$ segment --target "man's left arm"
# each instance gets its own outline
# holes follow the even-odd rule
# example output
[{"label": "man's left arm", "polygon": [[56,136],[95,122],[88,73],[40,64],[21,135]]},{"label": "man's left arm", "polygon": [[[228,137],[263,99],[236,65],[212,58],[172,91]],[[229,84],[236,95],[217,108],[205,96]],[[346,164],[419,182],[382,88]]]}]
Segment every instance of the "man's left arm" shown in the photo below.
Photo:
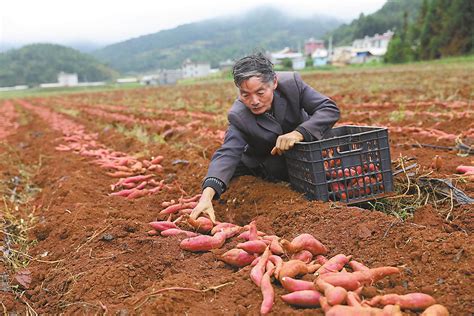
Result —
[{"label": "man's left arm", "polygon": [[340,116],[340,112],[334,101],[318,92],[304,82],[298,73],[295,73],[295,80],[300,93],[300,104],[309,115],[311,117],[306,121],[299,125],[296,129],[304,137],[304,141],[312,141],[321,139],[326,132],[331,129],[338,120]]}]

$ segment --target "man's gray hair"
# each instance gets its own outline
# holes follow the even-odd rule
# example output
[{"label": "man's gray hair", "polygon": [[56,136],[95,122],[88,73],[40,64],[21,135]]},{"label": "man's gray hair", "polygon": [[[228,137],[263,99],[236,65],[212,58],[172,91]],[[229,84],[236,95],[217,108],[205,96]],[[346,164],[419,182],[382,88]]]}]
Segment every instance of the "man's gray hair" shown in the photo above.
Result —
[{"label": "man's gray hair", "polygon": [[255,54],[243,57],[234,64],[232,71],[233,76],[235,85],[238,87],[246,80],[250,79],[252,77],[256,77],[260,79],[263,83],[267,83],[271,82],[275,79],[276,75],[273,69],[273,63],[263,54],[260,52]]}]

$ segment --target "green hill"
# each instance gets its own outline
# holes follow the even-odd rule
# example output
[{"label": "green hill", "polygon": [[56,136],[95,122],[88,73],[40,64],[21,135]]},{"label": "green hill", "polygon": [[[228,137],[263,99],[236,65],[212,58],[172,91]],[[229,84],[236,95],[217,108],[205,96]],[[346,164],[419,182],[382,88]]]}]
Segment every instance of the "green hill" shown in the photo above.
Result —
[{"label": "green hill", "polygon": [[118,70],[129,73],[140,72],[162,68],[179,68],[184,59],[190,58],[196,61],[209,61],[213,67],[217,67],[219,62],[231,58],[236,58],[258,49],[269,50],[279,50],[287,46],[295,48],[303,48],[303,41],[311,37],[320,38],[329,31],[342,24],[338,19],[316,15],[309,18],[303,18],[291,17],[275,9],[267,7],[262,7],[239,17],[218,18],[179,26],[175,28],[136,38],[108,46],[92,53],[96,57],[103,62]]},{"label": "green hill", "polygon": [[326,37],[332,36],[334,45],[351,45],[353,41],[358,38],[362,38],[366,35],[372,36],[376,33],[381,34],[389,30],[399,30],[403,27],[405,11],[407,14],[408,22],[416,21],[422,2],[422,0],[397,0],[395,1],[387,1],[382,8],[372,14],[368,15],[361,14],[359,18],[355,19],[349,24],[344,24],[327,34]]},{"label": "green hill", "polygon": [[10,50],[0,54],[0,86],[29,85],[36,85],[40,83],[53,82],[57,82],[57,74],[62,71],[69,73],[77,73],[80,81],[101,81],[113,78],[118,75],[117,72],[102,64],[91,56],[61,45],[49,44],[31,44],[18,49]]}]

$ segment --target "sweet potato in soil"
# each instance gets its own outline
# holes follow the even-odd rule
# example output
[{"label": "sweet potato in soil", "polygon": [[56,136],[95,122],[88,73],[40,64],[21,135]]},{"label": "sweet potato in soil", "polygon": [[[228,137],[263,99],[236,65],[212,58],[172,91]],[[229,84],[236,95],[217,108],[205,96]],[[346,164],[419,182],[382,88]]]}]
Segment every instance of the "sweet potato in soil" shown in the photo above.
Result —
[{"label": "sweet potato in soil", "polygon": [[[0,147],[2,154],[14,149],[24,165],[39,166],[39,172],[31,178],[42,190],[32,203],[36,208],[37,223],[29,232],[29,238],[38,240],[28,253],[39,260],[32,260],[28,268],[31,272],[32,282],[22,297],[40,314],[177,314],[202,315],[257,314],[262,300],[261,294],[246,272],[239,273],[210,253],[190,253],[179,248],[180,239],[147,236],[148,222],[167,219],[158,215],[163,201],[177,200],[182,194],[164,190],[140,199],[130,200],[108,197],[109,185],[117,181],[104,174],[102,169],[90,164],[88,160],[71,152],[59,152],[54,149],[60,134],[36,115],[26,112],[35,120],[24,124],[5,140],[12,148]],[[473,314],[472,259],[474,252],[472,206],[454,206],[450,222],[443,221],[448,213],[440,214],[430,205],[416,211],[414,218],[402,223],[392,216],[340,204],[333,208],[327,203],[308,201],[285,185],[245,176],[234,180],[220,201],[214,202],[218,220],[244,225],[255,219],[259,230],[290,240],[303,232],[314,234],[328,249],[327,259],[339,253],[349,254],[368,267],[399,266],[402,273],[382,279],[378,286],[388,293],[424,292],[431,295],[453,315]],[[437,177],[450,177],[458,165],[469,165],[472,158],[460,157],[456,153],[409,147],[410,143],[432,143],[449,146],[453,144],[393,129],[410,125],[429,128],[434,122],[418,116],[399,122],[388,121],[390,114],[400,108],[455,113],[454,106],[460,106],[463,111],[468,108],[464,102],[431,99],[413,102],[393,100],[401,96],[418,95],[420,91],[391,90],[384,95],[367,96],[358,92],[345,97],[336,93],[332,96],[340,106],[345,120],[361,125],[371,124],[374,117],[379,124],[390,124],[391,155],[394,160],[401,154],[416,157],[419,165],[428,167],[435,153],[441,155],[445,161],[442,170],[433,174]],[[198,193],[210,156],[219,143],[205,137],[197,147],[186,145],[198,141],[194,134],[189,143],[183,138],[183,150],[163,144],[149,148],[154,155],[163,155],[164,176],[177,180],[191,196]],[[144,145],[112,130],[96,126],[97,117],[82,113],[73,119],[85,125],[90,132],[100,132],[100,141],[110,147],[130,153],[143,151]],[[116,94],[100,93],[101,104],[118,105],[133,102],[168,94],[165,87]],[[96,96],[76,95],[29,100],[35,104],[70,106],[82,111]],[[276,315],[322,315],[320,309],[293,308],[279,299],[286,293],[277,283],[272,311]],[[464,132],[472,122],[472,118],[454,118],[449,122],[437,121],[437,129],[456,134]],[[26,315],[26,306],[10,292],[0,291],[0,300],[8,310]],[[223,108],[231,103],[235,88],[232,83],[217,85],[209,96],[223,100]],[[203,293],[170,291],[148,297],[150,291],[173,286],[193,287],[199,290],[228,283],[234,283]],[[1,159],[0,164],[0,180],[7,181],[19,173],[14,164]],[[468,74],[450,77],[460,83],[457,96],[468,96],[471,90],[466,88]],[[202,95],[204,90],[187,87],[175,87],[189,98]],[[473,183],[460,183],[459,187],[474,197]],[[178,158],[190,161],[189,165],[172,165],[172,160]],[[376,113],[369,115],[352,114],[363,109]],[[0,266],[0,272],[13,276],[7,266]],[[375,286],[367,290],[371,297],[378,293]],[[147,297],[146,304],[134,303],[143,296]],[[310,82],[315,83],[318,77],[309,75]],[[378,71],[367,76],[380,77]]]}]

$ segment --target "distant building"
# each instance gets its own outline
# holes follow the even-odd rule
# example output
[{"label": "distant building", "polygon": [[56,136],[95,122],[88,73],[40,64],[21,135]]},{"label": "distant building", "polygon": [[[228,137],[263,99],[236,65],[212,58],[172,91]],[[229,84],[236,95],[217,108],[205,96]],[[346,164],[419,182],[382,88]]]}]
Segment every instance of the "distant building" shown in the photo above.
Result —
[{"label": "distant building", "polygon": [[310,56],[318,49],[325,49],[324,41],[322,40],[317,40],[313,38],[309,38],[311,39],[306,40],[304,44],[304,52],[305,56]]},{"label": "distant building", "polygon": [[182,70],[183,78],[191,78],[204,77],[209,75],[210,73],[211,68],[210,63],[202,62],[193,62],[189,59],[188,59],[183,62],[182,66]]},{"label": "distant building", "polygon": [[116,83],[122,84],[131,83],[136,83],[138,82],[138,78],[134,77],[128,77],[124,78],[120,78],[116,79]]},{"label": "distant building", "polygon": [[350,46],[338,46],[340,47],[335,47],[333,51],[333,54],[329,56],[329,61],[332,65],[341,66],[349,64],[351,62],[352,54],[352,47]]},{"label": "distant building", "polygon": [[285,47],[284,49],[278,52],[272,53],[271,52],[270,58],[272,62],[276,65],[282,64],[283,60],[287,59],[291,60],[292,64],[292,68],[295,70],[300,70],[305,68],[305,59],[302,53],[297,52],[293,51],[288,47]]},{"label": "distant building", "polygon": [[67,87],[76,86],[78,85],[78,77],[77,73],[70,73],[60,72],[57,76],[59,86],[63,86]]},{"label": "distant building", "polygon": [[327,65],[328,61],[328,50],[319,48],[320,49],[316,49],[312,54],[311,57],[313,61],[313,66],[317,66],[316,67]]},{"label": "distant building", "polygon": [[183,74],[181,69],[165,69],[163,70],[159,70],[156,74],[146,75],[141,77],[140,83],[146,85],[167,85],[176,84],[177,81],[183,78]]},{"label": "distant building", "polygon": [[231,70],[235,62],[232,60],[231,59],[227,59],[226,61],[219,62],[219,69],[220,71],[224,71]]},{"label": "distant building", "polygon": [[381,35],[377,34],[371,37],[366,36],[362,39],[357,39],[353,41],[352,48],[352,56],[351,63],[363,63],[368,62],[374,60],[381,60],[386,53],[388,48],[388,45],[394,34],[395,33],[390,30]]},{"label": "distant building", "polygon": [[17,86],[4,87],[0,87],[0,92],[7,91],[8,91],[25,90],[29,88],[28,85],[15,85]]}]

